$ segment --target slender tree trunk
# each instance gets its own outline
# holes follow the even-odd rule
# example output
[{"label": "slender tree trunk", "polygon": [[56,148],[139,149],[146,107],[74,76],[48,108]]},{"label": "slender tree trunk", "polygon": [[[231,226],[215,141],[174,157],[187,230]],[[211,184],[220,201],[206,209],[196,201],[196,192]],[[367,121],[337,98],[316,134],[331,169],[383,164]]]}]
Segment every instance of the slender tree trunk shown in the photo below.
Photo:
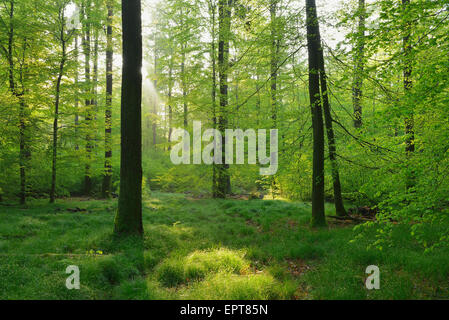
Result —
[{"label": "slender tree trunk", "polygon": [[270,0],[271,31],[271,40],[270,55],[271,63],[270,61],[271,83],[270,91],[271,95],[271,115],[273,124],[273,128],[277,128],[277,89],[278,67],[279,41],[278,37],[277,18],[277,4],[278,0]]},{"label": "slender tree trunk", "polygon": [[91,39],[90,32],[91,34],[90,19],[90,1],[87,1],[87,6],[83,8],[84,22],[84,33],[83,42],[85,61],[85,92],[86,96],[85,101],[86,113],[85,117],[86,143],[86,162],[85,166],[84,189],[84,193],[87,197],[91,194],[92,190],[91,165],[92,153],[93,148],[91,131],[92,115],[92,107],[93,101],[91,77],[91,69],[90,65],[91,57]]},{"label": "slender tree trunk", "polygon": [[113,0],[108,0],[107,5],[108,14],[107,23],[107,37],[106,60],[106,95],[105,118],[105,158],[103,182],[102,188],[103,198],[110,198],[112,185],[112,105],[113,83],[113,29],[112,27],[114,14],[113,9]]},{"label": "slender tree trunk", "polygon": [[79,110],[78,112],[79,106],[79,73],[78,69],[79,57],[79,39],[77,34],[75,37],[75,64],[76,62],[75,71],[75,121],[74,126],[75,136],[75,150],[79,150],[78,140],[79,122]]},{"label": "slender tree trunk", "polygon": [[[403,39],[404,61],[404,90],[406,94],[412,89],[413,83],[411,78],[412,72],[411,53],[412,49],[411,38],[411,24],[407,21],[405,24],[405,35]],[[406,142],[406,151],[409,156],[415,150],[414,139],[414,121],[413,112],[410,112],[405,121],[406,127],[406,132],[407,137]],[[407,11],[410,4],[410,0],[402,0],[403,7],[404,11]]]},{"label": "slender tree trunk", "polygon": [[27,107],[22,96],[19,99],[20,110],[19,111],[19,143],[20,153],[19,157],[20,173],[20,204],[26,204],[26,171],[28,156],[29,155],[26,140],[26,132],[27,128],[26,123],[26,116],[27,112],[26,111]]},{"label": "slender tree trunk", "polygon": [[64,73],[64,69],[67,58],[66,50],[65,27],[65,22],[64,11],[65,7],[61,7],[59,13],[61,22],[60,39],[62,50],[62,55],[60,63],[58,76],[56,84],[55,108],[54,112],[53,135],[52,165],[52,178],[50,196],[50,203],[54,203],[56,198],[56,188],[57,166],[58,128],[60,96],[62,78]]},{"label": "slender tree trunk", "polygon": [[188,128],[188,107],[187,100],[186,79],[185,68],[186,56],[186,52],[185,54],[186,47],[184,43],[182,46],[182,52],[181,73],[181,80],[183,100],[183,104],[184,110],[183,114],[184,118],[184,128]]},{"label": "slender tree trunk", "polygon": [[[218,60],[220,95],[220,106],[218,114],[218,128],[222,135],[222,146],[225,146],[225,132],[228,122],[227,116],[228,98],[228,81],[229,59],[229,45],[231,18],[230,0],[219,0],[219,37]],[[223,151],[222,164],[217,165],[218,174],[217,179],[217,198],[226,198],[230,188],[229,165],[225,163],[225,153]]]},{"label": "slender tree trunk", "polygon": [[152,124],[153,146],[156,146],[157,142],[157,120],[156,122],[157,116],[157,90],[158,82],[156,78],[157,76],[158,61],[157,52],[157,45],[155,40],[155,58],[154,62],[155,74],[155,78],[153,83],[154,87],[155,93],[153,104],[153,113],[154,119],[153,117]]},{"label": "slender tree trunk", "polygon": [[94,40],[94,46],[93,67],[93,75],[92,92],[93,90],[92,100],[93,110],[94,116],[93,116],[95,120],[97,119],[98,107],[98,71],[99,49],[99,36],[97,28],[94,33],[95,33]]},{"label": "slender tree trunk", "polygon": [[335,136],[333,128],[333,121],[331,113],[331,109],[329,101],[328,93],[327,80],[327,75],[325,69],[324,56],[322,48],[320,48],[320,76],[321,90],[323,106],[324,116],[328,140],[329,156],[331,162],[333,183],[334,193],[334,200],[336,211],[337,216],[346,216],[347,214],[343,203],[343,199],[341,189],[341,185],[339,172],[337,158],[337,152],[336,145]]},{"label": "slender tree trunk", "polygon": [[[261,101],[261,97],[260,90],[261,88],[259,84],[260,78],[258,71],[256,71],[256,90],[257,94],[256,107],[256,124],[258,128],[259,126],[260,119]],[[256,147],[258,153],[258,144]]]},{"label": "slender tree trunk", "polygon": [[321,99],[320,98],[320,81],[319,77],[320,61],[320,54],[321,44],[315,0],[306,0],[307,28],[308,57],[309,61],[309,95],[312,113],[313,137],[313,171],[312,194],[312,218],[311,223],[313,227],[326,226],[324,199],[325,198],[324,191],[324,128]]},{"label": "slender tree trunk", "polygon": [[[7,58],[8,62],[8,67],[9,89],[12,95],[18,99],[19,105],[19,156],[20,178],[20,187],[19,198],[22,205],[26,204],[26,174],[27,158],[29,157],[29,153],[26,141],[26,129],[27,107],[24,98],[23,75],[23,68],[20,77],[22,84],[22,90],[19,92],[16,85],[14,73],[15,72],[14,55],[13,51],[15,30],[14,28],[15,0],[10,1],[8,40]],[[25,45],[23,49],[23,60],[25,60],[26,40],[25,41]]]},{"label": "slender tree trunk", "polygon": [[[217,94],[217,82],[216,59],[216,37],[215,32],[216,28],[215,23],[216,25],[216,6],[211,0],[209,8],[211,15],[212,36],[211,49],[211,53],[212,75],[212,86],[211,90],[212,108],[213,117],[212,120],[214,129],[217,129],[217,114],[216,116],[217,100],[216,98]],[[214,161],[212,165],[212,197],[217,199],[217,166]]]},{"label": "slender tree trunk", "polygon": [[142,76],[141,72],[142,64],[142,36],[141,13],[141,0],[122,0],[123,57],[123,63],[121,113],[121,168],[120,193],[118,211],[115,220],[115,234],[143,234],[142,213],[142,121],[141,109],[142,89]]},{"label": "slender tree trunk", "polygon": [[[270,66],[271,84],[270,90],[271,106],[272,128],[277,129],[278,107],[277,94],[278,84],[278,80],[279,48],[280,48],[278,24],[277,19],[277,10],[278,0],[270,0],[271,36],[270,58],[271,60]],[[276,183],[275,176],[271,176],[270,181],[272,196],[273,200],[275,197],[277,187]]]},{"label": "slender tree trunk", "polygon": [[361,128],[363,123],[362,118],[362,106],[361,102],[362,96],[363,77],[364,65],[365,32],[366,11],[365,6],[365,0],[358,0],[358,10],[359,22],[358,26],[356,44],[354,62],[354,69],[353,92],[354,125],[355,128]]},{"label": "slender tree trunk", "polygon": [[169,104],[168,108],[169,128],[168,138],[169,148],[169,152],[171,149],[171,141],[173,129],[173,112],[172,101],[173,81],[173,54],[171,50],[170,55],[169,78],[169,82],[168,87],[169,85],[168,92],[168,104]]},{"label": "slender tree trunk", "polygon": [[[403,76],[404,90],[406,96],[408,95],[413,86],[412,75],[412,45],[411,38],[412,28],[409,17],[405,17],[405,22],[404,29],[405,34],[403,38],[404,66]],[[405,120],[405,129],[406,139],[405,143],[406,145],[405,149],[407,157],[410,158],[413,154],[415,150],[415,140],[414,117],[413,106],[410,105]],[[406,185],[407,191],[415,186],[415,177],[413,171],[407,177]],[[410,0],[402,0],[403,11],[406,16],[409,14]]]}]

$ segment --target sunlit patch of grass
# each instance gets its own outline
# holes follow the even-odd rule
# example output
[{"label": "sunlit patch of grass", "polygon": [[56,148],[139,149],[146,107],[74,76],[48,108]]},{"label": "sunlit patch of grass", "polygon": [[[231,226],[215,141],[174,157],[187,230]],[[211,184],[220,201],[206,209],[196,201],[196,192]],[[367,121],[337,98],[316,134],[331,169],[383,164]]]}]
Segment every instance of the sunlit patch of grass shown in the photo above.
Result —
[{"label": "sunlit patch of grass", "polygon": [[189,299],[200,300],[204,299],[227,300],[256,300],[279,299],[289,299],[293,293],[291,287],[284,286],[269,274],[264,273],[258,274],[239,275],[222,271],[207,276],[204,281],[196,282],[190,286],[182,289],[180,296],[183,299]]},{"label": "sunlit patch of grass", "polygon": [[168,259],[161,263],[156,269],[156,273],[159,280],[165,285],[170,287],[196,280],[205,278],[210,273],[222,271],[240,274],[247,272],[250,267],[249,262],[244,260],[244,252],[240,251],[234,251],[223,248],[213,250],[195,251],[184,258],[176,256]]}]

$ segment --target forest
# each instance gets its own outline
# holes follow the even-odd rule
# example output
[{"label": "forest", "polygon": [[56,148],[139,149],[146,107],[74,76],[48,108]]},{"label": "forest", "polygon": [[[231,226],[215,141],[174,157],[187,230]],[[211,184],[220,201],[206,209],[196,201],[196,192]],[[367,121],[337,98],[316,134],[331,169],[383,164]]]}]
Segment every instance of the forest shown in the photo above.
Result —
[{"label": "forest", "polygon": [[55,0],[0,0],[0,300],[376,300],[449,299],[449,0]]}]

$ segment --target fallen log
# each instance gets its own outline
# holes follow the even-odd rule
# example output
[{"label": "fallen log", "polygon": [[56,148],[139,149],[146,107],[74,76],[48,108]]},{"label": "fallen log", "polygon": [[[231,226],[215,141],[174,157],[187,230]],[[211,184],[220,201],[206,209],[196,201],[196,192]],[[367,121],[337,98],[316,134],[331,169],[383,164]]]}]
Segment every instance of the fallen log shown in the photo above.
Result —
[{"label": "fallen log", "polygon": [[356,217],[348,215],[346,216],[327,216],[330,218],[337,219],[335,220],[349,221],[364,222],[371,221],[375,221],[375,219],[366,218],[362,217]]}]

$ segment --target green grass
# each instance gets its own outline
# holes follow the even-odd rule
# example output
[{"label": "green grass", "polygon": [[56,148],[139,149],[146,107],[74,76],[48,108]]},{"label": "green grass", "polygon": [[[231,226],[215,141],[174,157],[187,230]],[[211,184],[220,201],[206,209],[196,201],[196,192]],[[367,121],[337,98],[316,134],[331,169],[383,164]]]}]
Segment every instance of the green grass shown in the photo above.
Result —
[{"label": "green grass", "polygon": [[[0,299],[416,299],[449,299],[449,248],[441,248],[426,254],[411,238],[406,228],[398,227],[394,234],[397,245],[382,251],[367,250],[365,241],[349,243],[354,235],[352,228],[332,225],[327,229],[312,230],[309,226],[311,208],[309,204],[275,200],[194,200],[182,195],[156,193],[144,202],[144,218],[145,236],[143,241],[138,239],[116,240],[111,234],[117,203],[112,201],[61,200],[50,206],[47,201],[36,200],[27,207],[11,206],[0,206]],[[365,269],[370,264],[378,265],[381,273],[381,289],[370,291],[364,287]],[[78,265],[81,273],[81,290],[67,290],[65,268],[70,265]],[[75,208],[84,209],[79,212],[70,212]],[[327,212],[333,214],[330,204]]]}]

